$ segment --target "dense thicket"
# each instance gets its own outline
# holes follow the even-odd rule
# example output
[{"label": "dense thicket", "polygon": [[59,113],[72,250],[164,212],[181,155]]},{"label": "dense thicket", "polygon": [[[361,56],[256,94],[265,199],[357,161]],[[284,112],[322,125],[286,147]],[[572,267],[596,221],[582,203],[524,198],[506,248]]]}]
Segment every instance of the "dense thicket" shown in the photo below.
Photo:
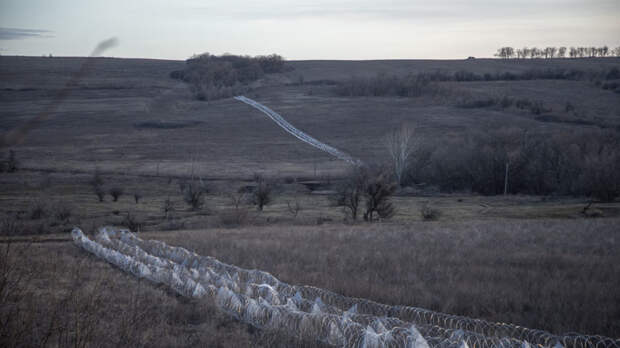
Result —
[{"label": "dense thicket", "polygon": [[506,188],[508,193],[519,193],[545,195],[553,194],[564,195],[587,196],[609,202],[620,195],[620,136],[617,131],[599,130],[558,133],[552,136],[531,134],[526,131],[513,129],[506,129],[488,133],[472,134],[464,138],[444,141],[440,144],[428,144],[420,148],[412,159],[406,179],[409,184],[422,183],[439,186],[440,190],[448,192],[461,191],[471,191],[487,195],[502,194]]},{"label": "dense thicket", "polygon": [[210,100],[229,97],[243,93],[247,88],[247,84],[260,78],[265,74],[281,72],[285,71],[285,62],[283,58],[276,54],[252,57],[226,54],[218,56],[206,53],[197,55],[186,60],[186,69],[171,72],[171,78],[180,79],[190,84],[195,97],[200,100]]}]

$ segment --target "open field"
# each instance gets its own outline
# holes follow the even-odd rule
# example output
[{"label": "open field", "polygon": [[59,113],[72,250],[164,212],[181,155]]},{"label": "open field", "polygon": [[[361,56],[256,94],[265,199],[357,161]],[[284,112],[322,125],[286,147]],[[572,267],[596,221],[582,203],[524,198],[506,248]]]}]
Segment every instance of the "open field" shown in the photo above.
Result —
[{"label": "open field", "polygon": [[[619,261],[616,251],[618,219],[573,221],[531,220],[506,223],[473,221],[466,223],[416,223],[405,225],[385,224],[369,226],[334,225],[319,227],[296,227],[276,226],[223,230],[163,232],[142,234],[141,238],[156,238],[243,267],[267,270],[286,282],[318,286],[351,296],[358,296],[392,304],[412,305],[434,310],[545,329],[555,333],[575,331],[617,336]],[[144,281],[140,282],[80,250],[69,242],[10,245],[14,256],[22,260],[16,266],[27,275],[20,283],[20,292],[8,298],[10,304],[27,292],[29,301],[19,301],[20,313],[31,327],[23,327],[29,335],[5,338],[37,342],[47,336],[51,344],[71,344],[78,338],[86,345],[114,346],[121,342],[131,342],[131,346],[156,346],[231,345],[248,346],[301,345],[277,333],[258,331],[232,321],[213,310],[213,305],[185,300]],[[50,314],[33,317],[32,307]],[[3,310],[13,309],[5,303]]]},{"label": "open field", "polygon": [[[322,175],[336,175],[346,167],[320,151],[302,144],[279,128],[257,110],[232,99],[203,102],[193,99],[187,85],[167,76],[170,72],[184,67],[182,61],[101,59],[95,65],[94,72],[73,88],[55,115],[31,133],[26,141],[16,149],[24,167],[61,170],[92,170],[96,167],[117,172],[186,175],[195,161],[194,174],[215,178],[249,178],[255,172],[273,175],[304,176],[315,171]],[[445,93],[414,98],[377,97],[339,97],[332,94],[330,85],[312,85],[312,81],[325,79],[344,80],[354,75],[385,73],[394,74],[436,70],[450,72],[464,68],[474,73],[516,71],[536,68],[573,68],[585,71],[620,66],[620,58],[580,59],[536,60],[523,62],[490,60],[462,61],[380,61],[358,62],[323,61],[291,62],[295,70],[282,74],[269,75],[248,95],[286,117],[294,126],[318,139],[365,161],[375,161],[386,157],[380,138],[404,121],[419,127],[419,136],[441,142],[463,137],[472,132],[507,127],[525,128],[534,133],[548,133],[565,130],[580,130],[597,127],[537,120],[533,115],[519,110],[487,108],[470,109],[456,107],[457,99],[464,97],[484,98],[492,95],[539,100],[552,109],[557,120],[577,118],[562,111],[568,101],[572,103],[579,120],[611,128],[620,125],[620,99],[613,91],[604,90],[588,81],[553,80],[469,82],[448,82],[440,84]],[[41,111],[81,62],[80,58],[36,58],[0,57],[0,112],[3,130],[8,130]],[[304,75],[305,85],[285,85],[296,82],[299,75]],[[164,125],[151,125],[155,121]]]},{"label": "open field", "polygon": [[[350,220],[330,197],[350,167],[288,134],[256,109],[232,99],[196,101],[188,84],[170,78],[170,72],[184,68],[183,61],[96,58],[94,70],[70,90],[71,94],[48,120],[29,133],[24,142],[13,147],[20,165],[16,173],[0,173],[0,252],[10,248],[3,271],[19,259],[11,276],[21,279],[0,307],[1,320],[6,321],[0,339],[8,346],[233,346],[315,346],[317,342],[301,342],[277,332],[264,332],[239,323],[217,312],[213,304],[186,300],[159,286],[137,280],[72,246],[68,232],[77,225],[90,234],[102,225],[131,226],[145,238],[158,239],[241,267],[265,270],[287,283],[317,286],[346,295],[494,321],[507,322],[557,333],[574,332],[620,337],[619,201],[601,202],[580,195],[478,195],[470,191],[442,192],[423,183],[399,189],[392,200],[396,210],[394,217],[375,224]],[[521,73],[538,69],[573,69],[581,71],[620,68],[620,58],[587,59],[420,61],[292,61],[292,71],[268,75],[254,83],[247,96],[273,109],[300,130],[367,163],[384,163],[388,156],[383,138],[400,124],[415,124],[417,137],[434,150],[452,151],[448,145],[506,128],[550,138],[584,134],[616,134],[620,128],[620,94],[601,88],[601,81],[555,79],[479,81],[445,81],[433,83],[432,91],[416,97],[338,95],[334,84],[348,81],[352,76],[371,78],[380,73],[401,76],[418,73],[469,71],[476,74]],[[0,57],[0,132],[4,133],[43,111],[84,59],[80,58]],[[470,107],[478,102],[506,98],[538,102],[550,111],[540,115],[515,107]],[[256,173],[273,183],[273,201],[260,212],[250,203],[250,191],[257,189]],[[208,189],[202,209],[190,209],[181,188],[190,181],[203,183]],[[436,221],[424,221],[420,211],[426,205],[440,212]],[[100,203],[92,187],[97,172],[105,195]],[[124,191],[114,202],[109,191],[118,187]]]}]

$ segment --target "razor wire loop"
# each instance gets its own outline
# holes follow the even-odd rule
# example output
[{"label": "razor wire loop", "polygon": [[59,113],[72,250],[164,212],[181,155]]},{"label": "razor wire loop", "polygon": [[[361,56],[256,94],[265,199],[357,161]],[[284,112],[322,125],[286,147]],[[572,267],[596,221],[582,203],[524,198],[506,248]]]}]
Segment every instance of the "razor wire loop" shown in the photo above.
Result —
[{"label": "razor wire loop", "polygon": [[280,115],[264,105],[244,96],[237,96],[233,98],[247,104],[263,112],[279,126],[287,132],[302,141],[312,146],[328,153],[355,166],[362,166],[363,162],[360,160],[355,158],[348,154],[322,142],[314,138],[293,126]]},{"label": "razor wire loop", "polygon": [[75,244],[133,275],[166,285],[184,297],[212,299],[218,308],[235,318],[261,329],[279,330],[303,339],[320,341],[334,346],[351,347],[532,347],[620,347],[620,340],[599,336],[589,336],[576,334],[556,335],[540,330],[534,330],[510,324],[488,322],[483,320],[451,315],[414,307],[387,305],[364,299],[347,297],[316,287],[290,285],[280,281],[271,274],[257,270],[249,270],[226,264],[212,257],[199,255],[180,247],[169,246],[163,242],[152,240],[144,241],[129,231],[103,227],[92,241],[77,227],[72,232]]}]

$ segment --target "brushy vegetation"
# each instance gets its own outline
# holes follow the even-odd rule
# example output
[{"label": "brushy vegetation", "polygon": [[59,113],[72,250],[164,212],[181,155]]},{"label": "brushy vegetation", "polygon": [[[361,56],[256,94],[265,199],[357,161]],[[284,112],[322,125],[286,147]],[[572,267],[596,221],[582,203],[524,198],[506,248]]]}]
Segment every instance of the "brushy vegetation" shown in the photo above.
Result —
[{"label": "brushy vegetation", "polygon": [[520,110],[525,110],[534,115],[540,115],[544,113],[548,113],[553,111],[552,108],[545,106],[542,101],[534,100],[535,101],[525,98],[514,98],[507,96],[502,97],[474,99],[468,98],[460,101],[457,103],[457,107],[464,108],[479,108],[498,107],[502,109],[506,109],[512,107],[514,107]]},{"label": "brushy vegetation", "polygon": [[514,128],[500,130],[453,140],[437,145],[428,143],[417,152],[408,168],[408,183],[423,183],[436,185],[444,192],[471,191],[487,195],[502,194],[506,188],[508,193],[520,193],[542,195],[556,194],[560,195],[587,196],[604,201],[612,201],[620,195],[620,138],[616,131],[598,130],[558,133],[552,136],[533,134]]},{"label": "brushy vegetation", "polygon": [[256,185],[252,193],[252,203],[256,206],[259,211],[263,211],[264,207],[269,204],[273,202],[273,193],[274,183],[260,175],[255,175]]},{"label": "brushy vegetation", "polygon": [[[333,89],[338,96],[384,96],[417,97],[424,95],[437,95],[445,92],[437,82],[445,82],[450,81],[461,82],[484,81],[507,81],[530,80],[578,80],[599,81],[620,79],[620,71],[617,67],[588,71],[572,69],[555,68],[551,69],[529,70],[521,73],[511,72],[486,73],[482,74],[462,70],[452,73],[439,71],[405,75],[405,76],[378,74],[374,77],[352,77],[348,80],[339,84]],[[607,89],[616,88],[611,84],[607,83]]]},{"label": "brushy vegetation", "polygon": [[205,197],[209,190],[208,186],[201,180],[192,180],[189,182],[182,182],[178,185],[183,195],[183,200],[194,210],[199,210],[203,208],[205,204]]},{"label": "brushy vegetation", "polygon": [[190,57],[186,62],[186,69],[172,72],[170,77],[182,80],[190,84],[195,97],[200,100],[211,100],[230,97],[244,93],[248,88],[248,84],[259,79],[265,74],[284,72],[286,68],[284,59],[276,54],[252,57],[226,54],[218,56],[206,53]]},{"label": "brushy vegetation", "polygon": [[360,208],[364,202],[363,219],[370,222],[392,218],[395,212],[395,208],[390,199],[397,187],[396,182],[392,181],[388,171],[384,168],[366,167],[355,167],[350,169],[345,179],[336,187],[336,191],[331,197],[332,205],[342,207],[345,214],[345,219],[357,220]]}]

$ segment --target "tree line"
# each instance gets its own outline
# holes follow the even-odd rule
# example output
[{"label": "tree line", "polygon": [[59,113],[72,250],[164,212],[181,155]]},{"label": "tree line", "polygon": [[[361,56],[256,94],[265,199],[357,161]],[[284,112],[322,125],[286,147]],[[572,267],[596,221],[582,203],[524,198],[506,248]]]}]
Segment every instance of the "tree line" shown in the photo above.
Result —
[{"label": "tree line", "polygon": [[386,144],[389,151],[394,180],[402,186],[422,184],[434,186],[443,192],[474,192],[486,195],[508,194],[563,195],[589,197],[603,201],[612,201],[620,195],[620,134],[614,130],[586,130],[557,132],[553,134],[538,134],[515,128],[506,128],[495,131],[466,134],[464,138],[455,138],[448,141],[424,142],[413,132],[414,128],[405,128],[388,135]]},{"label": "tree line", "polygon": [[504,59],[511,59],[515,58],[519,59],[550,58],[582,58],[605,57],[620,57],[620,46],[612,49],[605,45],[601,47],[596,47],[592,46],[588,47],[549,47],[542,48],[532,47],[515,48],[507,46],[498,49],[494,56]]}]

